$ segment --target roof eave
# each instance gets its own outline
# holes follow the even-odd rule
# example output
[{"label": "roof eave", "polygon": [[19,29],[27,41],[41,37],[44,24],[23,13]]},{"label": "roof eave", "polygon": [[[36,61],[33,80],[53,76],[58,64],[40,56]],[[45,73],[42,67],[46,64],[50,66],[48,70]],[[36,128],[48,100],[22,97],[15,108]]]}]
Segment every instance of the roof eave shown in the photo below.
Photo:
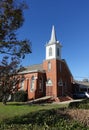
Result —
[{"label": "roof eave", "polygon": [[45,73],[45,70],[33,70],[29,71],[25,71],[17,73],[19,74],[23,74],[34,73],[39,73],[37,72]]}]

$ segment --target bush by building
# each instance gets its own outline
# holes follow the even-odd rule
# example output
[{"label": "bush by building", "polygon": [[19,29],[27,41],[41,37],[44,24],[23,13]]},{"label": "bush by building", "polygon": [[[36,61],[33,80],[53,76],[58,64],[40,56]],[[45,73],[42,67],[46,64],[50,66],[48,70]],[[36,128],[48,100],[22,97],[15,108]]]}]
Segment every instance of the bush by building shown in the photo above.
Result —
[{"label": "bush by building", "polygon": [[13,95],[13,100],[17,102],[23,102],[27,101],[27,92],[22,90],[18,91]]}]

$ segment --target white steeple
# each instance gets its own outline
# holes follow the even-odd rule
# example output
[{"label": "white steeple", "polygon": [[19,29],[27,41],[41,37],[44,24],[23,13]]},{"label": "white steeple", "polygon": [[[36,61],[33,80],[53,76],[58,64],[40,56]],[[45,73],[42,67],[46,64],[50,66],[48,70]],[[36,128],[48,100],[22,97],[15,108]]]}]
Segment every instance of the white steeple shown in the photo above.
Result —
[{"label": "white steeple", "polygon": [[56,38],[56,34],[55,30],[54,25],[52,27],[51,38],[49,42],[49,44],[52,43],[56,43],[57,39]]},{"label": "white steeple", "polygon": [[51,37],[49,41],[46,45],[46,60],[52,59],[56,58],[54,59],[61,59],[61,47],[62,47],[59,41],[57,41],[56,34],[54,26],[52,26],[52,28]]}]

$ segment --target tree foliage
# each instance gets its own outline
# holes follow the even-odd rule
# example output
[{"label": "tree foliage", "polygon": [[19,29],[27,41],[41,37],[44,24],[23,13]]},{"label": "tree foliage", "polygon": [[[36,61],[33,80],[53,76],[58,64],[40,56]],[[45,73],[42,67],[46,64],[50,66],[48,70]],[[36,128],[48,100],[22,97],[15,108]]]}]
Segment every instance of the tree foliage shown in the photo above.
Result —
[{"label": "tree foliage", "polygon": [[25,53],[27,53],[31,52],[31,49],[29,45],[29,41],[28,40],[24,40],[20,41],[17,39],[16,30],[20,28],[23,24],[24,20],[23,14],[23,10],[24,10],[26,6],[25,7],[25,3],[19,3],[19,1],[17,0],[17,4],[16,1],[12,0],[3,0],[1,1],[0,2],[0,53],[5,54],[13,55],[16,56],[20,57],[24,56]]},{"label": "tree foliage", "polygon": [[23,13],[24,9],[27,9],[26,3],[22,2],[19,0],[4,0],[0,1],[0,54],[4,56],[2,57],[4,58],[0,59],[0,93],[3,97],[4,100],[5,98],[5,103],[7,100],[5,95],[7,95],[13,92],[14,89],[17,88],[12,86],[16,86],[20,80],[20,77],[18,76],[16,76],[19,71],[20,67],[20,60],[23,58],[25,58],[25,55],[31,53],[31,45],[30,41],[26,39],[18,40],[16,32],[22,26],[24,22],[24,18]]}]

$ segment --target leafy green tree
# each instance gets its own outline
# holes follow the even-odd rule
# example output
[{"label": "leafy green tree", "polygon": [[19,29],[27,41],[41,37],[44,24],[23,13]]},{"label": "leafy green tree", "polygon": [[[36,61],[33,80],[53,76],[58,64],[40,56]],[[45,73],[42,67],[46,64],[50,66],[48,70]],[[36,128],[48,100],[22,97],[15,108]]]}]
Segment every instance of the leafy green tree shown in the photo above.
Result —
[{"label": "leafy green tree", "polygon": [[0,54],[2,58],[0,58],[0,94],[3,100],[2,100],[4,104],[6,104],[8,95],[12,93],[17,87],[18,82],[20,81],[20,77],[18,76],[16,76],[19,71],[21,67],[20,65],[21,61],[21,59],[25,58],[25,55],[31,53],[31,45],[30,41],[26,39],[18,40],[16,33],[17,30],[22,26],[24,22],[24,18],[23,13],[24,9],[27,9],[27,5],[23,1],[17,0],[3,0],[1,1],[0,2]]}]

